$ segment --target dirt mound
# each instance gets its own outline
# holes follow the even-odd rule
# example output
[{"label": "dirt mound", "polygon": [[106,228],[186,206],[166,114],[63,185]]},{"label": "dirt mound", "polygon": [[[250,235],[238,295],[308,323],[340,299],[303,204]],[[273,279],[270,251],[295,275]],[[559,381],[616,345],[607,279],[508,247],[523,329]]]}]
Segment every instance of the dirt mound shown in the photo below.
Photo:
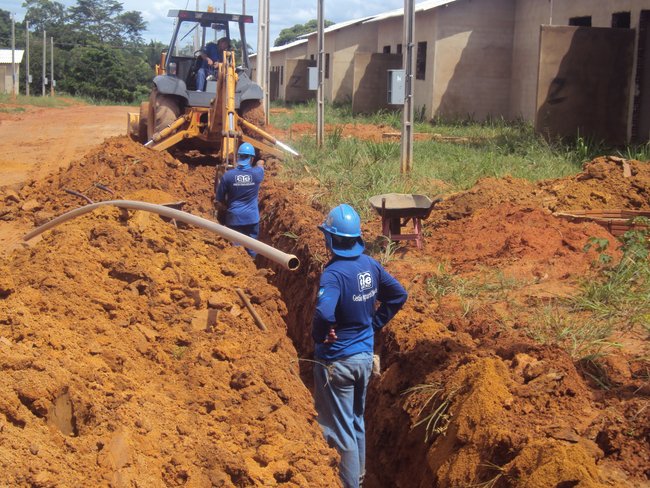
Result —
[{"label": "dirt mound", "polygon": [[582,173],[574,176],[561,179],[539,182],[538,187],[546,195],[545,206],[553,211],[561,211],[591,209],[619,209],[646,210],[650,209],[650,162],[641,162],[633,160],[627,160],[617,157],[609,156],[598,158],[585,164]]},{"label": "dirt mound", "polygon": [[[278,181],[279,164],[270,160],[261,195],[261,240],[300,257],[302,270],[294,274],[259,259],[257,269],[243,251],[206,232],[175,227],[154,215],[104,208],[46,233],[38,244],[18,249],[0,265],[0,433],[0,463],[11,485],[30,486],[103,484],[157,486],[337,486],[334,453],[325,445],[314,419],[311,396],[298,375],[310,383],[308,363],[296,359],[311,356],[310,324],[319,274],[328,258],[318,226],[327,212],[308,198],[315,181]],[[524,329],[529,305],[571,292],[579,281],[591,276],[596,251],[582,251],[590,236],[610,240],[609,253],[618,258],[612,236],[599,226],[558,220],[548,212],[586,204],[596,190],[609,202],[637,209],[647,205],[647,164],[606,158],[586,164],[583,175],[536,184],[510,178],[482,180],[471,190],[448,196],[425,224],[425,248],[406,247],[376,253],[410,292],[406,307],[377,339],[385,373],[371,382],[367,414],[369,487],[408,486],[564,487],[643,486],[649,478],[647,362],[608,361],[620,380],[608,390],[598,388],[579,364],[560,348],[533,343]],[[9,223],[37,224],[87,202],[65,190],[74,190],[94,200],[123,198],[165,203],[182,200],[190,213],[210,216],[215,168],[184,163],[165,153],[154,153],[123,137],[109,140],[64,171],[3,194],[0,217]],[[480,304],[461,295],[468,290],[453,290],[440,297],[432,293],[432,278],[476,280],[490,272],[500,279],[498,291]],[[244,289],[270,330],[260,333],[234,289]],[[378,217],[363,227],[368,248],[382,242]],[[511,279],[517,282],[516,290],[503,286]]]},{"label": "dirt mound", "polygon": [[595,250],[585,253],[583,249],[590,238],[595,237],[610,241],[610,249],[615,251],[617,247],[616,239],[603,228],[594,223],[572,224],[539,208],[517,207],[507,204],[477,210],[468,218],[438,226],[427,241],[427,253],[442,262],[449,261],[455,271],[460,272],[485,267],[494,267],[506,274],[522,278],[547,279],[570,275],[577,276],[587,271],[599,255]]},{"label": "dirt mound", "polygon": [[[14,486],[82,486],[91,485],[141,486],[338,486],[335,454],[322,440],[309,392],[299,380],[295,349],[286,336],[285,307],[276,288],[268,284],[265,270],[258,271],[243,249],[234,247],[204,230],[178,229],[154,215],[135,211],[126,219],[118,209],[106,207],[49,231],[34,247],[19,249],[2,261],[0,288],[0,370],[0,429],[3,439],[0,456],[5,481]],[[10,201],[11,218],[39,221],[85,203],[61,190],[72,187],[93,199],[105,198],[107,192],[94,185],[98,182],[115,192],[108,196],[155,202],[183,200],[198,213],[209,208],[212,168],[190,168],[117,137],[81,161],[45,181],[32,182]],[[245,291],[269,330],[262,334],[238,297],[235,288]]]},{"label": "dirt mound", "polygon": [[520,206],[543,207],[553,212],[590,209],[620,209],[643,210],[650,209],[650,163],[609,156],[598,158],[585,164],[582,172],[574,176],[534,183],[526,180],[509,177],[501,178],[485,178],[480,180],[469,190],[446,196],[445,200],[435,208],[439,209],[432,217],[432,222],[449,219],[455,220],[471,215],[474,211],[506,203]]},{"label": "dirt mound", "polygon": [[[190,166],[179,161],[166,152],[156,153],[125,137],[112,137],[78,161],[43,180],[29,182],[11,198],[5,198],[7,215],[3,219],[29,219],[38,225],[68,210],[87,204],[89,200],[94,201],[122,199],[134,191],[149,189],[164,191],[172,202],[185,201],[190,212],[205,215],[210,213],[214,182],[215,168],[207,166]],[[69,193],[65,190],[82,194],[78,195]]]}]

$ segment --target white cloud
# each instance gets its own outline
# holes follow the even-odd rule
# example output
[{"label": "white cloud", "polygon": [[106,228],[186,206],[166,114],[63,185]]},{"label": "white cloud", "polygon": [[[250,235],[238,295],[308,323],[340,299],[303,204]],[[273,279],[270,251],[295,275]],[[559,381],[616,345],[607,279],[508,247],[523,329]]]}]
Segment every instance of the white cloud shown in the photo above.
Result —
[{"label": "white cloud", "polygon": [[[196,0],[175,1],[171,0],[158,0],[145,3],[141,1],[126,0],[121,3],[125,11],[133,10],[140,11],[144,20],[148,23],[148,28],[144,35],[145,40],[155,40],[167,43],[171,36],[173,20],[167,16],[169,9],[195,9]],[[335,23],[393,10],[404,6],[404,0],[323,0],[324,18]],[[271,45],[278,36],[281,30],[297,24],[302,24],[317,17],[317,0],[306,1],[302,0],[270,0],[270,33]],[[247,29],[247,41],[255,48],[257,41],[257,17],[259,0],[225,0],[226,8],[233,13],[241,13],[245,2],[246,14],[253,15],[255,23]],[[25,10],[22,6],[23,0],[3,0],[1,8],[16,14],[17,21],[23,21]],[[214,5],[218,11],[223,11],[224,1],[211,2],[199,1],[200,8],[207,9],[208,3]],[[66,6],[76,5],[76,1],[67,0],[58,0]]]}]

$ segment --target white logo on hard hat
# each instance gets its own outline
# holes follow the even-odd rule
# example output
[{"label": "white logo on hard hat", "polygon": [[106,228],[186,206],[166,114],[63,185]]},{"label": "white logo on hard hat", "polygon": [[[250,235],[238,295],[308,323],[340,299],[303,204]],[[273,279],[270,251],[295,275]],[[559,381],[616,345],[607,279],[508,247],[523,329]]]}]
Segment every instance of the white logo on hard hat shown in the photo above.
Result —
[{"label": "white logo on hard hat", "polygon": [[357,275],[358,282],[359,286],[359,291],[363,291],[369,289],[373,287],[373,283],[372,276],[370,272],[362,272]]}]

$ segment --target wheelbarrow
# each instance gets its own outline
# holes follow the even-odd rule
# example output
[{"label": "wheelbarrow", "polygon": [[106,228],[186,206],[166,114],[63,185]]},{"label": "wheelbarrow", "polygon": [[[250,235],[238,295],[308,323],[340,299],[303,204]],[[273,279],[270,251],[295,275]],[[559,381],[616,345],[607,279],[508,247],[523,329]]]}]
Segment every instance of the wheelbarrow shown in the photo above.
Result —
[{"label": "wheelbarrow", "polygon": [[[422,231],[421,220],[428,218],[436,203],[442,202],[442,198],[437,198],[433,200],[424,195],[390,193],[370,197],[369,201],[371,205],[382,218],[382,234],[393,241],[405,240],[403,241],[415,241],[418,249],[422,249]],[[413,232],[409,233],[402,233],[402,228],[407,225],[411,221],[413,225]]]}]

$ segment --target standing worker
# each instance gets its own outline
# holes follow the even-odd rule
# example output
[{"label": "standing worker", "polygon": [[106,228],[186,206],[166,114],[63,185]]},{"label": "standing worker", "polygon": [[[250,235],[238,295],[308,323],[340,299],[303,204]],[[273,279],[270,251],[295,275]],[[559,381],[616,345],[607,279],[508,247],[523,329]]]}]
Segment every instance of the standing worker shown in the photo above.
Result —
[{"label": "standing worker", "polygon": [[[255,148],[249,143],[244,143],[239,146],[237,166],[224,174],[219,181],[216,192],[216,203],[226,209],[225,226],[257,240],[259,232],[259,218],[258,199],[259,189],[264,177],[263,161],[254,162]],[[249,255],[255,257],[256,253],[250,249],[246,249]]]},{"label": "standing worker", "polygon": [[312,336],[315,342],[314,392],[318,421],[330,446],[335,447],[341,456],[340,473],[345,488],[356,488],[361,485],[365,471],[365,437],[364,414],[367,386],[372,372],[375,331],[381,329],[401,309],[407,298],[407,291],[375,259],[363,254],[365,246],[361,236],[360,217],[350,205],[343,204],[334,208],[320,227],[324,234],[326,245],[332,256],[321,276],[317,304],[312,326]]}]

